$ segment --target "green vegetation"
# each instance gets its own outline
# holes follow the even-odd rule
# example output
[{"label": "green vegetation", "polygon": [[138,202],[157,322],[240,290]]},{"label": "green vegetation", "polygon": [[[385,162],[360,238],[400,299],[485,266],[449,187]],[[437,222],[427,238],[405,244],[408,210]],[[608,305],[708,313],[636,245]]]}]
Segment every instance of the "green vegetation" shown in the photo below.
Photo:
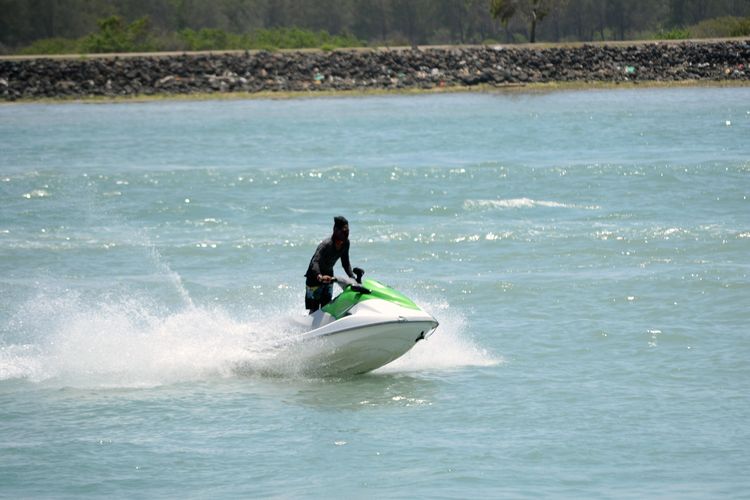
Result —
[{"label": "green vegetation", "polygon": [[22,54],[29,55],[36,54],[111,53],[143,52],[165,50],[207,51],[212,50],[263,50],[317,48],[330,51],[339,48],[364,46],[363,42],[350,35],[341,35],[333,36],[324,31],[315,32],[296,28],[263,29],[243,35],[228,33],[220,29],[204,28],[197,31],[187,28],[177,33],[178,44],[168,39],[169,45],[152,34],[149,30],[149,20],[146,16],[126,25],[121,17],[113,16],[99,21],[99,31],[76,40],[53,38],[39,40],[21,50]]},{"label": "green vegetation", "polygon": [[667,32],[661,31],[656,35],[655,39],[670,40],[682,40],[690,38],[690,32],[685,29],[675,28]]},{"label": "green vegetation", "polygon": [[57,37],[59,38],[50,38],[38,40],[20,50],[19,53],[23,55],[50,54],[70,54],[81,53],[82,51],[80,40],[73,40]]},{"label": "green vegetation", "polygon": [[29,54],[199,50],[320,48],[326,50],[363,46],[474,44],[490,41],[503,43],[597,41],[647,39],[673,39],[739,36],[750,36],[750,0],[362,0],[82,0],[0,0],[0,52]]},{"label": "green vegetation", "polygon": [[60,38],[51,38],[38,40],[21,50],[21,54],[53,54],[90,53],[141,52],[157,50],[157,46],[153,40],[149,28],[150,22],[148,17],[142,17],[127,25],[121,16],[111,16],[98,21],[99,30],[84,37],[75,40]]},{"label": "green vegetation", "polygon": [[728,16],[718,18],[708,19],[694,25],[682,28],[674,28],[668,31],[660,31],[652,38],[668,40],[695,39],[735,37],[745,37],[750,36],[750,17],[746,18],[740,18]]},{"label": "green vegetation", "polygon": [[744,19],[726,16],[718,18],[705,20],[695,25],[688,28],[692,38],[699,38],[733,37],[746,36],[750,36],[750,17]]},{"label": "green vegetation", "polygon": [[243,35],[228,33],[218,29],[204,28],[198,31],[186,29],[179,32],[179,37],[184,44],[184,48],[191,51],[212,50],[247,50],[260,49],[265,50],[286,49],[319,48],[330,50],[338,48],[365,46],[363,42],[350,35],[343,35],[333,36],[324,31],[315,32],[297,28],[262,29]]},{"label": "green vegetation", "polygon": [[125,23],[122,17],[112,16],[98,21],[99,31],[84,37],[81,41],[81,53],[134,52],[154,50],[155,46],[150,40],[149,29],[149,17],[143,17],[129,24]]}]

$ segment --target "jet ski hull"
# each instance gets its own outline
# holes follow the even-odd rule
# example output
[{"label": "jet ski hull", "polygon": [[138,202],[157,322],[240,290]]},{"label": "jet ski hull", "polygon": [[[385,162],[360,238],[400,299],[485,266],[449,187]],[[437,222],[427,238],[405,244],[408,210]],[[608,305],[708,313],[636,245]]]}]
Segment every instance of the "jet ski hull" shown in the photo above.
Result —
[{"label": "jet ski hull", "polygon": [[345,376],[366,373],[386,365],[405,354],[419,341],[425,338],[438,324],[433,321],[387,321],[344,330],[338,330],[328,334],[308,336],[301,340],[296,347],[301,357],[300,369],[304,374],[314,376]]},{"label": "jet ski hull", "polygon": [[[421,340],[428,338],[439,324],[432,316],[411,302],[395,302],[371,296],[366,300],[354,299],[347,308],[333,306],[296,320],[297,327],[304,332],[292,339],[285,347],[288,361],[294,364],[296,370],[307,376],[347,376],[365,373],[381,367],[404,355]],[[369,284],[374,287],[374,281],[370,279]],[[337,317],[328,312],[337,313]]]}]

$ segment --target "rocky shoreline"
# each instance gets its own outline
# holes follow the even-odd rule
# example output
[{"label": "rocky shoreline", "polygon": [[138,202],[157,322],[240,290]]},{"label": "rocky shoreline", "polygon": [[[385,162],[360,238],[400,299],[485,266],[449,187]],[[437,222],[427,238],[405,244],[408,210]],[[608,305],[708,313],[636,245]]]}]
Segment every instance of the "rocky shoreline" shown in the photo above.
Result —
[{"label": "rocky shoreline", "polygon": [[702,81],[750,83],[750,39],[712,42],[652,43],[626,45],[589,45],[547,48],[500,46],[324,51],[211,53],[101,57],[0,59],[0,99],[7,101],[53,98],[130,97],[149,95],[164,95],[230,93],[396,90],[489,86],[514,86],[538,83],[567,82],[593,83]]}]

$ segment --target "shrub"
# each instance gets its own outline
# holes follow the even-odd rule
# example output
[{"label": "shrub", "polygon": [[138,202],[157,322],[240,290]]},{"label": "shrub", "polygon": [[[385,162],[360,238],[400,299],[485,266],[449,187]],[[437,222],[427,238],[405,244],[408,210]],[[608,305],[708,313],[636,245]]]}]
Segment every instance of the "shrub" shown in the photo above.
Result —
[{"label": "shrub", "polygon": [[691,35],[689,30],[677,28],[674,28],[669,31],[660,31],[656,36],[657,39],[668,40],[681,40],[690,38]]},{"label": "shrub", "polygon": [[132,52],[160,50],[187,50],[196,51],[219,50],[265,50],[315,48],[321,48],[328,51],[340,48],[365,46],[365,43],[350,34],[331,35],[325,31],[316,31],[294,28],[261,29],[244,35],[226,32],[220,29],[203,28],[199,30],[185,29],[175,33],[163,34],[156,37],[151,34],[149,18],[144,17],[127,25],[120,16],[113,16],[98,21],[99,31],[77,40],[60,38],[40,40],[21,50],[21,54],[47,54]]},{"label": "shrub", "polygon": [[190,29],[186,29],[179,32],[179,35],[185,44],[187,49],[192,51],[213,50],[222,50],[239,49],[243,48],[238,36],[227,33],[219,29],[214,29],[204,28],[198,31]]},{"label": "shrub", "polygon": [[41,39],[34,42],[30,45],[21,49],[20,54],[26,55],[49,54],[73,54],[81,52],[80,41],[71,39],[61,38],[48,38],[46,39]]},{"label": "shrub", "polygon": [[730,36],[737,37],[745,37],[750,36],[750,17],[738,20],[736,25],[730,32]]},{"label": "shrub", "polygon": [[150,23],[147,15],[126,26],[122,16],[112,16],[98,21],[99,32],[90,34],[82,39],[81,48],[83,52],[101,53],[149,51],[155,48],[151,42],[149,34]]},{"label": "shrub", "polygon": [[740,34],[732,34],[742,32],[743,22],[748,22],[748,18],[741,18],[729,16],[705,20],[695,25],[689,27],[692,36],[696,38],[713,38],[735,36],[743,36]]},{"label": "shrub", "polygon": [[364,43],[350,34],[332,35],[325,31],[318,31],[318,32],[294,27],[290,28],[261,29],[247,35],[250,46],[244,48],[259,48],[272,47],[284,49],[317,48],[315,47],[334,49],[334,48],[357,47],[363,46]]},{"label": "shrub", "polygon": [[325,31],[316,32],[297,28],[260,29],[244,35],[229,33],[216,29],[204,29],[197,31],[186,29],[179,32],[179,36],[187,50],[266,50],[312,48],[319,47],[325,50],[332,50],[336,48],[362,46],[363,42],[352,36],[347,34],[333,36]]}]

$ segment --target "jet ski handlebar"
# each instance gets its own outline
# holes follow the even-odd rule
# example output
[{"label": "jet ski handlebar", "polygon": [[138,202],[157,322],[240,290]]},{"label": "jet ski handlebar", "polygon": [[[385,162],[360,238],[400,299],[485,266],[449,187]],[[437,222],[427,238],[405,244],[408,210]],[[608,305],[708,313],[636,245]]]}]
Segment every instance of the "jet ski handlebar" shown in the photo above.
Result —
[{"label": "jet ski handlebar", "polygon": [[[370,290],[361,285],[360,281],[354,279],[347,276],[339,277],[337,276],[332,279],[343,289],[345,289],[350,286],[352,290],[359,293],[368,294],[372,292]],[[361,280],[362,273],[357,273],[359,280]],[[357,270],[362,271],[358,268],[354,271],[357,272]]]},{"label": "jet ski handlebar", "polygon": [[361,284],[362,282],[362,277],[365,273],[365,272],[362,268],[356,267],[353,270],[354,275],[355,273],[357,283]]}]

